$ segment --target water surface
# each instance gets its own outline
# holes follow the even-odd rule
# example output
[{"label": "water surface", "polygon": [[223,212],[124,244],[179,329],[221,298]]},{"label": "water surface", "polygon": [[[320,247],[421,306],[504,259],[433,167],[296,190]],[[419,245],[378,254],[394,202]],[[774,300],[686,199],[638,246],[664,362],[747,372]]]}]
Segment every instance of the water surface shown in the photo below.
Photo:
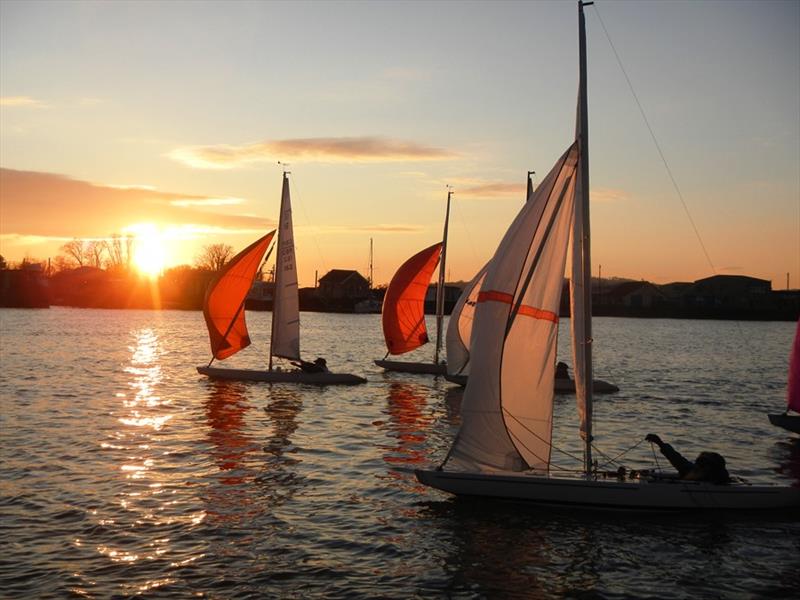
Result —
[{"label": "water surface", "polygon": [[[55,308],[36,311],[0,309],[0,459],[3,465],[0,492],[0,595],[13,598],[114,597],[533,597],[788,597],[795,594],[800,559],[800,524],[783,516],[638,516],[545,510],[521,504],[458,500],[419,485],[407,470],[442,460],[459,425],[461,392],[440,378],[383,373],[370,362],[384,355],[378,315],[302,314],[302,348],[305,357],[325,356],[333,369],[365,375],[370,383],[350,388],[213,382],[195,374],[195,365],[208,363],[207,335],[197,312],[108,311]],[[620,385],[620,393],[596,398],[595,417],[596,444],[609,458],[627,451],[652,430],[692,457],[705,448],[725,454],[731,471],[756,483],[800,484],[800,446],[792,436],[770,426],[764,414],[783,409],[788,355],[795,324],[596,318],[595,323],[596,376]],[[260,367],[265,359],[270,313],[247,313],[254,345],[225,363],[241,367]],[[580,454],[573,397],[557,398],[555,444],[565,452]],[[630,468],[654,466],[649,444],[641,444],[620,459]],[[561,335],[560,355],[570,363],[566,335]],[[566,454],[553,455],[564,466],[575,466]],[[433,354],[428,346],[414,354],[423,361]]]}]

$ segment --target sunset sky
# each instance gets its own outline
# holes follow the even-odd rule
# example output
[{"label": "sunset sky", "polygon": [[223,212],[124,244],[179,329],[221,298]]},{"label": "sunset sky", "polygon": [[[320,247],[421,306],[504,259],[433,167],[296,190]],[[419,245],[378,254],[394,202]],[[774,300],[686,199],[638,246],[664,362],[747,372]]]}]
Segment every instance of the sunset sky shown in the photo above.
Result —
[{"label": "sunset sky", "polygon": [[[153,224],[163,240],[166,266],[192,262],[203,244],[226,243],[239,250],[275,225],[280,199],[282,161],[290,163],[300,285],[313,285],[315,271],[352,267],[366,275],[370,237],[375,239],[375,283],[385,283],[405,258],[440,239],[448,183],[455,190],[448,261],[449,280],[469,279],[493,251],[523,201],[527,170],[543,177],[573,139],[577,85],[577,11],[575,2],[22,2],[0,1],[0,253],[8,260],[55,257],[61,245],[72,238],[100,238]],[[717,273],[744,274],[771,280],[775,289],[800,285],[800,1],[719,2],[598,2],[587,10],[593,249],[594,273],[660,282],[693,280],[714,274],[600,24],[604,22]]]}]

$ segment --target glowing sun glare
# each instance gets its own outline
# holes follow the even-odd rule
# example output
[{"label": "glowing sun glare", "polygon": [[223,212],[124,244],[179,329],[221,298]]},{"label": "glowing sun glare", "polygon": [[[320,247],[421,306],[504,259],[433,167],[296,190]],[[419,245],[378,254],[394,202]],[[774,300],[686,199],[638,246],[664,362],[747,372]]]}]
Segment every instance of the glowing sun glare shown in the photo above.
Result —
[{"label": "glowing sun glare", "polygon": [[164,267],[165,261],[165,250],[163,237],[155,225],[149,224],[141,224],[129,228],[135,234],[135,246],[133,260],[135,266],[142,273],[152,278],[158,276]]}]

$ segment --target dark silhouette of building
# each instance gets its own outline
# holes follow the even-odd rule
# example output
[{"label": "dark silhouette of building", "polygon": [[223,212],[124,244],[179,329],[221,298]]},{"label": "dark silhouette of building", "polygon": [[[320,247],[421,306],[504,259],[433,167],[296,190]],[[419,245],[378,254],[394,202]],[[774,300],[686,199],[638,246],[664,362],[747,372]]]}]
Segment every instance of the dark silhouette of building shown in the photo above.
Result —
[{"label": "dark silhouette of building", "polygon": [[0,306],[4,307],[25,308],[48,308],[50,304],[49,284],[40,264],[28,264],[19,269],[0,269]]},{"label": "dark silhouette of building", "polygon": [[319,279],[319,296],[325,300],[360,300],[366,298],[369,294],[370,288],[369,281],[356,271],[352,270],[333,269]]}]

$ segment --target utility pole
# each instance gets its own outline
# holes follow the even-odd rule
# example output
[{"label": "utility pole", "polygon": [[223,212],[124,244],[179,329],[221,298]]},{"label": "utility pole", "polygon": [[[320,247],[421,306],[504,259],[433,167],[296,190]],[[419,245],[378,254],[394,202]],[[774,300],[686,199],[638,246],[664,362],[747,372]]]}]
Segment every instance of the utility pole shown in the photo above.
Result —
[{"label": "utility pole", "polygon": [[602,266],[600,263],[598,266],[598,299],[601,303],[602,301]]},{"label": "utility pole", "polygon": [[373,286],[373,238],[370,238],[369,266],[369,289],[372,290]]}]

